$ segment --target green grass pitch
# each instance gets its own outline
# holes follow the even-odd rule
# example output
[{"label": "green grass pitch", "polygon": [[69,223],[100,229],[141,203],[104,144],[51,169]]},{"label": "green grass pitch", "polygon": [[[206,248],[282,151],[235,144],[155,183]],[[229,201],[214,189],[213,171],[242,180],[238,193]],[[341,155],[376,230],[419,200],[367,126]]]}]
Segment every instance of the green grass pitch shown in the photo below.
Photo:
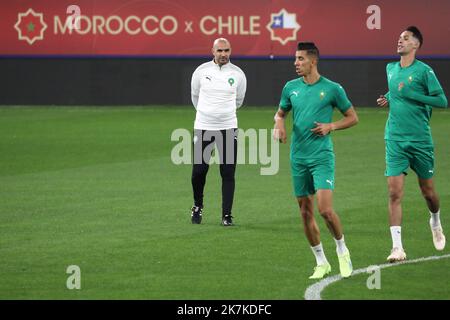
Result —
[{"label": "green grass pitch", "polygon": [[[203,225],[191,225],[190,218],[192,195],[190,181],[191,165],[172,165],[170,154],[175,143],[169,139],[175,128],[192,129],[194,117],[193,107],[0,107],[0,299],[303,299],[306,288],[315,282],[307,279],[316,263],[304,235],[296,202],[293,196],[289,167],[289,145],[280,146],[280,170],[276,176],[261,176],[259,165],[239,165],[237,169],[234,212],[236,227],[225,228],[220,225],[221,188],[218,165],[211,166],[207,179]],[[336,186],[333,205],[341,218],[355,269],[384,263],[391,246],[387,214],[387,188],[384,173],[384,147],[383,134],[387,111],[382,109],[356,108],[361,121],[356,127],[333,133],[336,156]],[[361,274],[327,287],[323,293],[324,299],[450,299],[450,258],[436,261],[393,267],[381,271],[381,290],[370,290],[365,286],[369,274]],[[427,209],[418,189],[416,176],[412,172],[407,176],[404,201],[403,242],[409,259],[449,253],[449,245],[442,254],[434,249],[428,224]],[[432,122],[436,159],[435,184],[440,195],[444,230],[450,235],[450,146],[448,139],[450,112],[434,110]],[[238,114],[240,128],[272,128],[275,108],[243,107]],[[333,241],[321,218],[317,216],[326,253],[332,265],[332,274],[338,273],[338,264]],[[81,290],[66,289],[68,265],[78,265],[81,270]]]}]

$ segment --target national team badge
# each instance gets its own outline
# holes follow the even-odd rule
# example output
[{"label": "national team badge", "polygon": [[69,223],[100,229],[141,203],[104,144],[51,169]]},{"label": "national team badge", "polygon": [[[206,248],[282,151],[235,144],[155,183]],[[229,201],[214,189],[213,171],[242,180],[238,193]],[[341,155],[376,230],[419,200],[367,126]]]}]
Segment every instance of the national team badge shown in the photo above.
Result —
[{"label": "national team badge", "polygon": [[321,91],[320,94],[320,99],[323,100],[326,95],[327,94],[323,91]]}]

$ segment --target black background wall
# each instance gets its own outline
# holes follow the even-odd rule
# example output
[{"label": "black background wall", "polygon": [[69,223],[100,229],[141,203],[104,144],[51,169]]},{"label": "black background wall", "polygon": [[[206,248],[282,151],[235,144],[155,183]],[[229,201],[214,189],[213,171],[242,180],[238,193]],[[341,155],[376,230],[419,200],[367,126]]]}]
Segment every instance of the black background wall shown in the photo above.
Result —
[{"label": "black background wall", "polygon": [[[209,59],[107,59],[53,59],[49,58],[31,59],[0,59],[0,105],[171,105],[190,105],[190,81],[192,73],[196,67]],[[350,99],[356,107],[363,106],[375,106],[377,97],[387,91],[385,67],[390,60],[321,60],[319,70],[321,74],[343,85]],[[232,59],[232,62],[241,67],[247,75],[248,85],[245,105],[262,105],[273,106],[278,104],[281,90],[286,81],[296,77],[293,60],[246,60]],[[450,60],[422,60],[433,67],[446,93],[450,95]]]}]

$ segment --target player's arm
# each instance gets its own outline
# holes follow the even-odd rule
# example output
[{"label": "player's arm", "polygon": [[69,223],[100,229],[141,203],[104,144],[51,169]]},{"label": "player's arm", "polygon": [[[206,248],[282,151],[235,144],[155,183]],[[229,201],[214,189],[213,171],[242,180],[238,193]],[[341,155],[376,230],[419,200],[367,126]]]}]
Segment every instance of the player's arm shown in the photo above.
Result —
[{"label": "player's arm", "polygon": [[390,94],[389,92],[384,95],[379,95],[381,96],[377,99],[377,103],[379,107],[389,107],[389,102]]},{"label": "player's arm", "polygon": [[280,108],[279,108],[274,117],[275,124],[274,127],[274,131],[273,136],[275,140],[278,140],[283,143],[286,143],[287,139],[286,133],[285,120],[287,114],[288,113]]},{"label": "player's arm", "polygon": [[321,123],[315,122],[316,126],[315,128],[311,129],[312,132],[323,137],[332,131],[345,129],[353,126],[357,124],[359,120],[357,114],[353,106],[346,110],[343,114],[344,117],[338,121],[330,123]]},{"label": "player's arm", "polygon": [[424,94],[416,91],[412,89],[410,85],[403,85],[401,89],[400,94],[405,97],[422,103],[431,106],[439,108],[445,108],[448,106],[448,102],[443,90],[433,70],[431,68],[426,70],[423,74],[423,83],[426,85],[428,94]]},{"label": "player's arm", "polygon": [[420,102],[424,104],[439,108],[447,108],[448,104],[447,98],[443,92],[440,93],[435,95],[427,95],[416,92],[413,90],[408,86],[404,86],[401,91],[402,95],[407,98]]},{"label": "player's arm", "polygon": [[291,94],[288,83],[283,88],[279,105],[279,108],[274,117],[275,122],[273,135],[274,139],[279,141],[283,143],[287,143],[287,137],[285,124],[285,120],[287,115],[292,108],[292,103],[290,97]]},{"label": "player's arm", "polygon": [[199,74],[196,69],[192,76],[191,83],[191,100],[196,110],[197,108],[199,98],[200,84],[200,78]]},{"label": "player's arm", "polygon": [[[384,95],[380,95],[378,99],[377,100],[377,105],[380,107],[389,107],[390,93],[391,92],[388,92]],[[389,85],[389,78],[391,77],[387,76],[390,74],[391,63],[386,66],[386,69],[387,81]]]}]

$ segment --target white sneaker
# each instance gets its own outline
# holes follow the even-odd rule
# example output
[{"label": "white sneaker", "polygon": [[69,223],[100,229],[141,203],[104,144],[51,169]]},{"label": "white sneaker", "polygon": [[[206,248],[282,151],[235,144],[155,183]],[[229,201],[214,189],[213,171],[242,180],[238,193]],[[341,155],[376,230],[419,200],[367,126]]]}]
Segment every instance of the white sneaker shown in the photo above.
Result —
[{"label": "white sneaker", "polygon": [[396,247],[391,250],[391,254],[387,257],[387,261],[392,262],[390,263],[406,260],[406,254],[403,249]]},{"label": "white sneaker", "polygon": [[446,239],[441,226],[435,227],[433,227],[431,223],[431,218],[430,221],[430,227],[432,232],[433,240],[434,245],[436,249],[437,250],[441,251],[442,250],[445,248],[446,240]]}]

